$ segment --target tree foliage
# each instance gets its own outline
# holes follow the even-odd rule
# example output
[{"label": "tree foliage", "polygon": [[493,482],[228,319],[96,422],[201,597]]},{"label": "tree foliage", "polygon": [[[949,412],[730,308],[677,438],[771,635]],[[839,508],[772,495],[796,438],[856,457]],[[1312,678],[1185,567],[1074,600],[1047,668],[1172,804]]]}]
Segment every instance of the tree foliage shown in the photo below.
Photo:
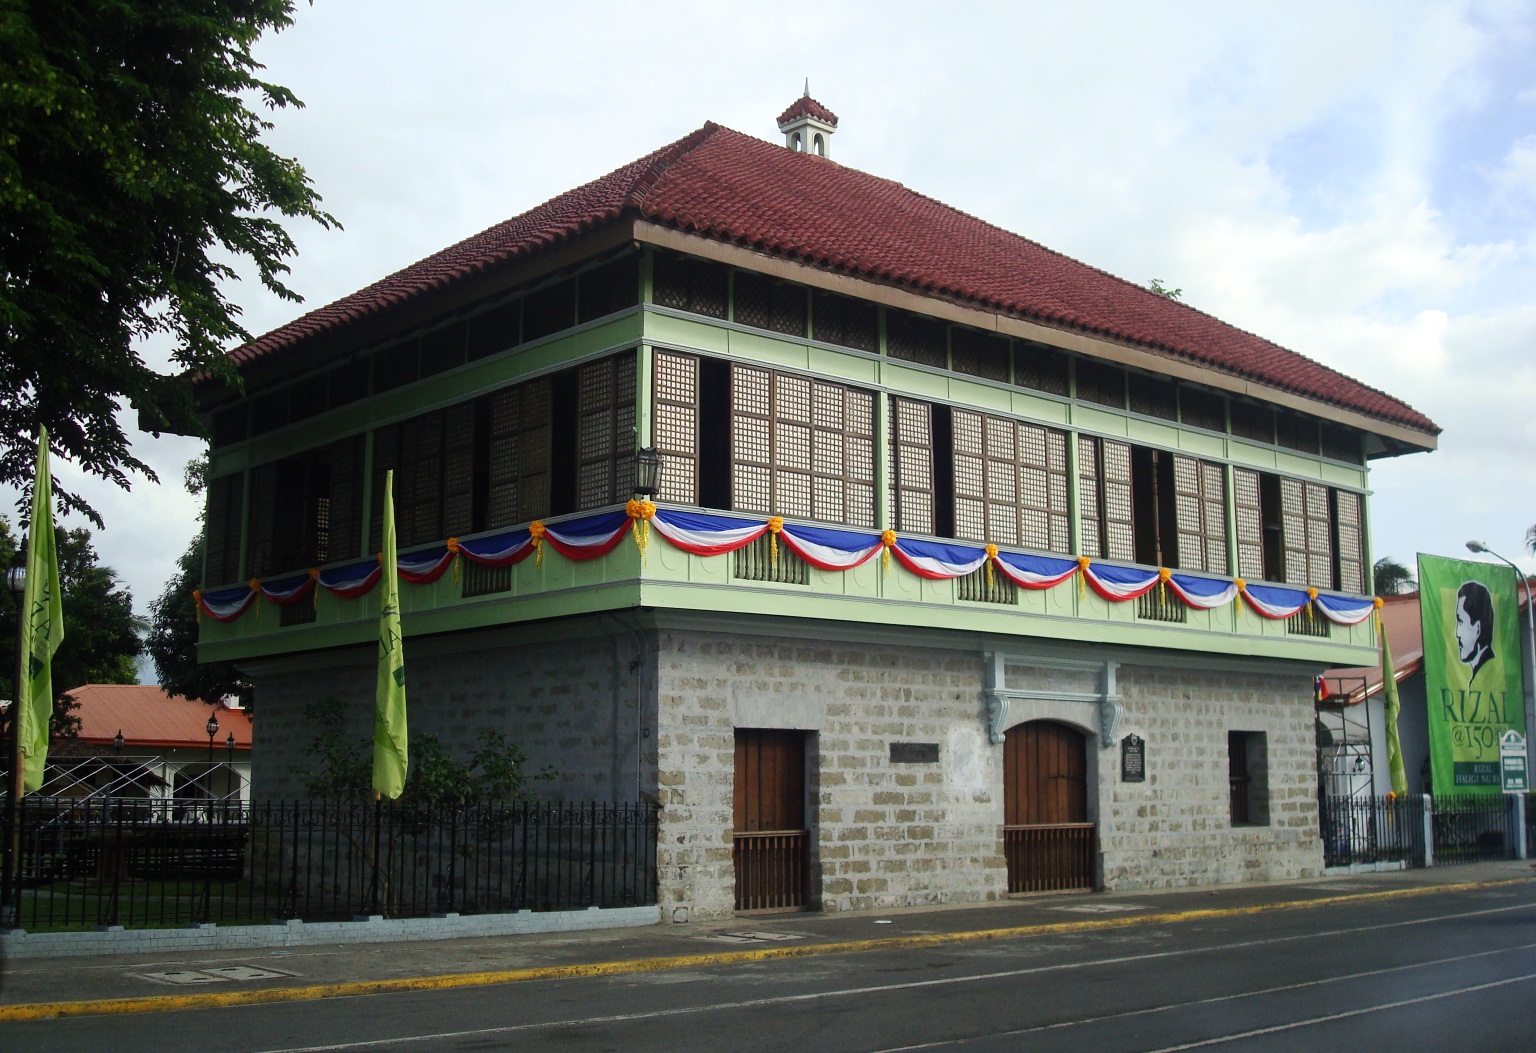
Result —
[{"label": "tree foliage", "polygon": [[[78,528],[57,532],[65,636],[51,664],[56,703],[51,727],[55,736],[72,736],[79,731],[80,719],[71,713],[78,706],[66,692],[89,683],[126,684],[136,683],[135,659],[143,648],[139,635],[141,621],[133,614],[131,593],[120,587],[115,570],[99,563],[88,529]],[[0,613],[0,697],[13,698],[16,663],[16,604],[11,593]],[[18,541],[7,522],[0,517],[0,566],[8,566]]]},{"label": "tree foliage", "polygon": [[1389,557],[1382,557],[1373,564],[1373,578],[1376,594],[1381,596],[1400,595],[1413,591],[1417,586],[1411,571],[1405,566]]},{"label": "tree foliage", "polygon": [[1170,288],[1164,285],[1160,279],[1154,277],[1149,284],[1148,289],[1158,295],[1177,301],[1182,301],[1184,291],[1182,287],[1176,288]]},{"label": "tree foliage", "polygon": [[[466,761],[455,760],[433,734],[412,734],[408,775],[401,798],[401,804],[456,807],[533,799],[533,783],[554,779],[556,773],[549,767],[531,775],[526,769],[526,755],[499,730],[487,732],[480,748]],[[371,794],[372,742],[348,737],[345,705],[333,698],[312,702],[306,707],[304,717],[316,734],[305,750],[313,765],[305,774],[306,788],[311,797],[338,799],[366,797]]]},{"label": "tree foliage", "polygon": [[[250,48],[264,32],[291,25],[293,0],[238,0],[231,2],[112,0],[12,0],[0,5],[0,436],[0,482],[26,485],[37,425],[47,425],[54,448],[87,471],[126,487],[128,471],[155,475],[132,451],[115,414],[125,400],[150,430],[197,430],[187,385],[148,366],[138,353],[143,339],[158,335],[172,342],[174,368],[237,380],[222,351],[228,343],[250,339],[220,287],[246,262],[276,296],[298,299],[281,281],[294,248],[281,216],[333,224],[301,167],[260,142],[271,124],[248,108],[248,100],[272,110],[302,105],[287,89],[261,80]],[[76,495],[59,492],[64,506],[91,512]]]},{"label": "tree foliage", "polygon": [[145,647],[154,664],[160,685],[168,692],[214,704],[229,695],[240,695],[248,708],[253,708],[249,687],[230,661],[199,664],[196,649],[198,634],[197,609],[194,593],[202,574],[204,534],[201,529],[179,561],[162,594],[150,604],[151,615]]}]

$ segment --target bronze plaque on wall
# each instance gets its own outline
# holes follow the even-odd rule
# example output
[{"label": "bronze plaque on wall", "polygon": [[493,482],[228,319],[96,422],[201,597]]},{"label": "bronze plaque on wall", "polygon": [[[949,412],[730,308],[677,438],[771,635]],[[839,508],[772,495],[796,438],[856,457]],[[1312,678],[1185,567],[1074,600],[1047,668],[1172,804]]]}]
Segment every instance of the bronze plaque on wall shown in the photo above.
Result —
[{"label": "bronze plaque on wall", "polygon": [[889,744],[889,758],[891,763],[939,763],[939,744],[933,743],[894,742]]},{"label": "bronze plaque on wall", "polygon": [[1132,733],[1121,740],[1121,782],[1145,782],[1145,740]]}]

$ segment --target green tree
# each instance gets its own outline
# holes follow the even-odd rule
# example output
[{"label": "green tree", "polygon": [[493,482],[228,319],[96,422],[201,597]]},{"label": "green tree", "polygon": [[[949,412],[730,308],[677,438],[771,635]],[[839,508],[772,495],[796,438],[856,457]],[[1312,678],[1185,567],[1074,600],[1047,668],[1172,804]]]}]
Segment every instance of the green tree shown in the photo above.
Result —
[{"label": "green tree", "polygon": [[240,695],[248,709],[252,707],[252,693],[232,662],[199,663],[196,650],[198,635],[197,606],[194,594],[202,574],[204,534],[200,531],[178,561],[176,570],[157,599],[150,603],[151,614],[145,648],[155,667],[159,683],[167,692],[214,704],[229,695]]},{"label": "green tree", "polygon": [[[282,281],[295,248],[280,218],[305,218],[332,226],[302,168],[260,142],[271,123],[250,110],[248,102],[274,110],[302,105],[287,89],[261,80],[251,49],[262,33],[290,26],[294,0],[156,0],[8,0],[0,5],[0,343],[0,482],[27,485],[37,425],[46,425],[56,450],[87,471],[126,487],[129,472],[155,475],[132,451],[116,415],[125,400],[147,430],[198,430],[187,385],[148,366],[138,353],[144,339],[158,335],[172,342],[173,369],[239,381],[223,353],[226,344],[250,339],[221,288],[242,261],[253,266],[263,285],[281,298],[299,299]],[[77,496],[59,491],[62,504],[101,520]]]},{"label": "green tree", "polygon": [[[533,783],[555,779],[556,773],[549,767],[532,774],[526,771],[526,755],[499,730],[486,733],[480,748],[466,761],[455,760],[433,734],[412,734],[408,776],[400,800],[403,805],[461,806],[501,803],[533,799]],[[305,750],[313,765],[305,774],[306,788],[311,797],[341,799],[371,796],[371,741],[348,737],[345,705],[332,697],[308,704],[303,717],[316,733]]]},{"label": "green tree", "polygon": [[[52,678],[56,693],[52,729],[55,736],[69,737],[78,733],[80,722],[72,711],[79,707],[66,692],[89,683],[128,684],[136,682],[135,659],[142,649],[139,633],[144,623],[134,615],[131,593],[120,587],[115,570],[99,563],[90,532],[82,527],[57,532],[65,636],[53,661]],[[14,698],[16,607],[13,593],[0,611],[0,696]],[[0,565],[8,566],[18,542],[8,523],[0,517]]]},{"label": "green tree", "polygon": [[1373,578],[1376,594],[1381,596],[1400,595],[1413,591],[1417,586],[1410,570],[1405,566],[1389,557],[1382,557],[1373,564]]},{"label": "green tree", "polygon": [[1149,284],[1148,289],[1158,295],[1177,301],[1182,301],[1184,289],[1180,288],[1167,288],[1160,279],[1154,277]]}]

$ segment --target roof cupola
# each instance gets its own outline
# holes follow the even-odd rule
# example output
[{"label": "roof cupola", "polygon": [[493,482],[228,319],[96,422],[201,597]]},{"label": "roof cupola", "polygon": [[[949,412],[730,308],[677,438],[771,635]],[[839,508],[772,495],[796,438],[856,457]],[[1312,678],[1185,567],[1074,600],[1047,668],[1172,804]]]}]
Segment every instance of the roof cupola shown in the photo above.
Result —
[{"label": "roof cupola", "polygon": [[778,128],[785,136],[785,146],[796,152],[808,153],[823,157],[829,156],[829,141],[839,121],[836,115],[810,96],[807,78],[803,95],[778,117]]}]

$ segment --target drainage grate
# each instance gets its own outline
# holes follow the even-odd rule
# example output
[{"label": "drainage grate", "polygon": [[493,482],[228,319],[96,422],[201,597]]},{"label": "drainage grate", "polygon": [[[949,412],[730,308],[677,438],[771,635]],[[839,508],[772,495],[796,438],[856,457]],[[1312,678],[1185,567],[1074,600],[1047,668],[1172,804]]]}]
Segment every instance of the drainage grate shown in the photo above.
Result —
[{"label": "drainage grate", "polygon": [[754,931],[746,932],[730,932],[710,934],[699,938],[717,942],[738,943],[777,942],[804,939],[804,935],[798,934]]},{"label": "drainage grate", "polygon": [[1095,914],[1104,913],[1113,913],[1142,910],[1147,909],[1146,905],[1101,903],[1103,904],[1084,904],[1049,908],[1057,911]]},{"label": "drainage grate", "polygon": [[221,982],[235,982],[287,978],[297,974],[282,971],[250,966],[226,966],[194,970],[190,969],[139,973],[131,975],[173,985],[184,986]]}]

